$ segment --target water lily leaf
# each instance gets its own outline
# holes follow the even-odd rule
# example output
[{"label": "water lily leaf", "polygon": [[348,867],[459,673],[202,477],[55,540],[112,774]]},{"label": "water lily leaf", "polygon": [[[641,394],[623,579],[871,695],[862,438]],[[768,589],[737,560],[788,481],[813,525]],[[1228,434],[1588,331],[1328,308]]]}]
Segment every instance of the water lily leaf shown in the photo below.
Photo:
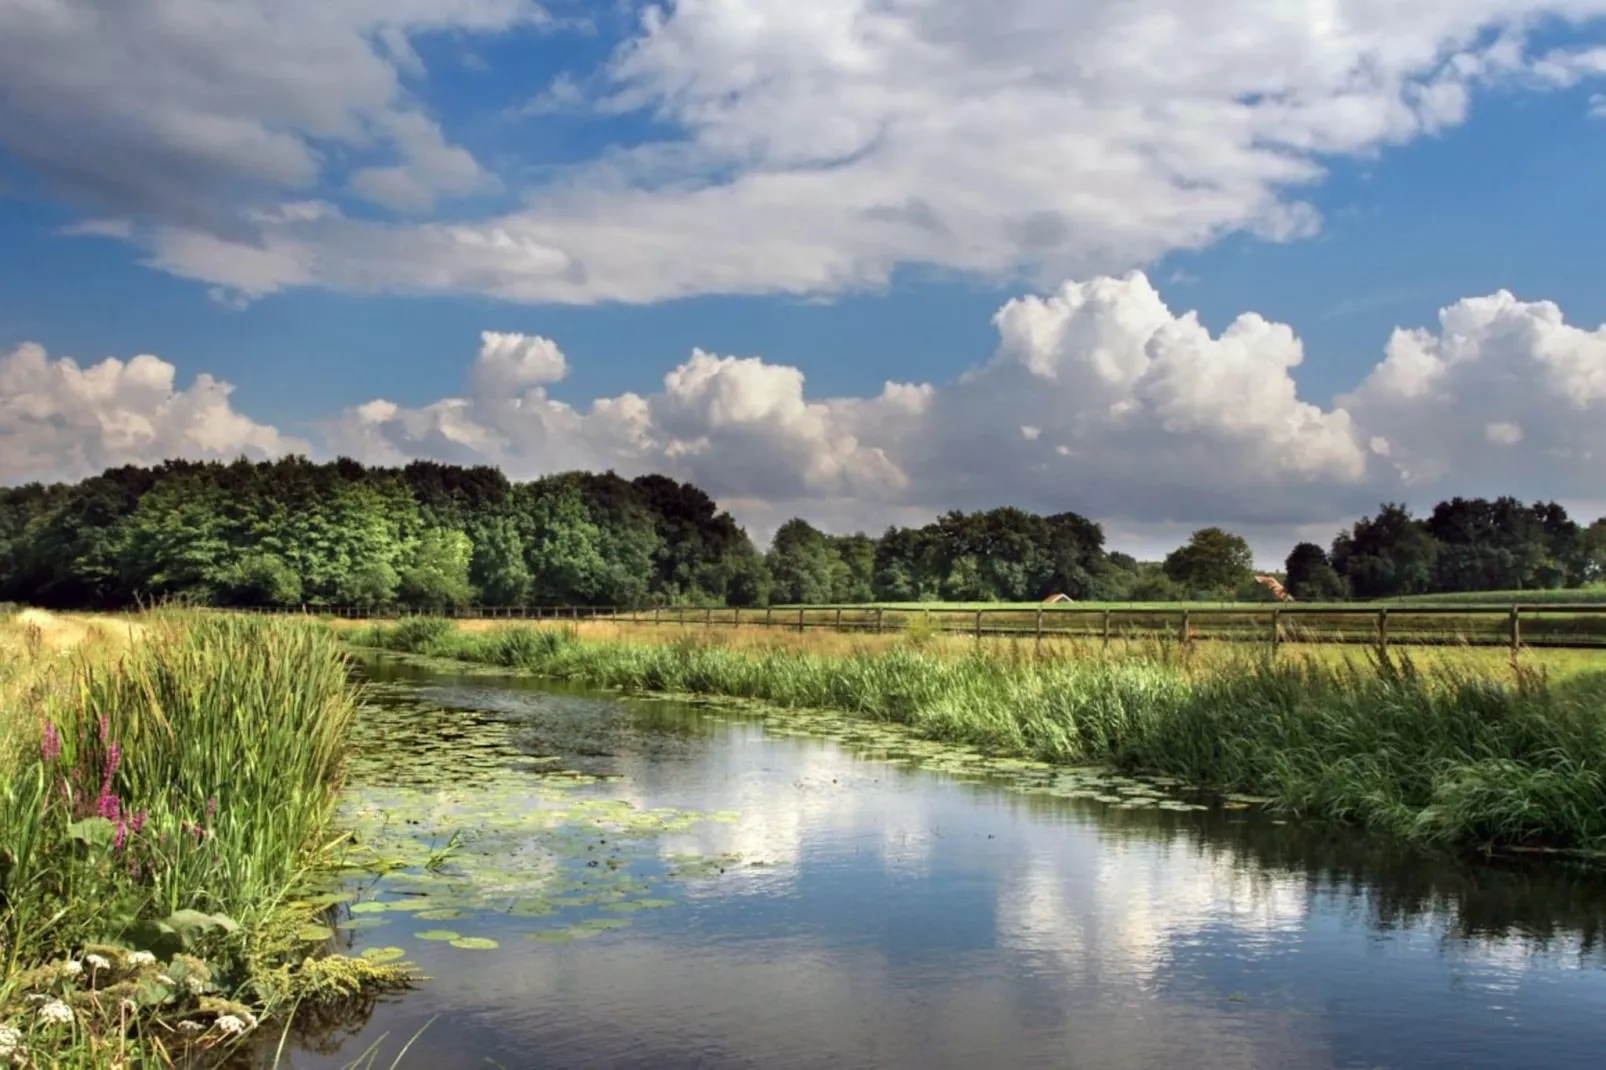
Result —
[{"label": "water lily leaf", "polygon": [[675,901],[667,899],[642,899],[629,901],[604,904],[600,909],[606,911],[624,913],[632,913],[641,910],[663,908],[675,905]]},{"label": "water lily leaf", "polygon": [[389,946],[385,947],[373,947],[365,949],[361,952],[361,957],[371,963],[377,965],[387,964],[404,958],[406,953],[404,949],[398,947]]},{"label": "water lily leaf", "polygon": [[390,920],[382,917],[359,917],[344,919],[336,923],[336,928],[343,931],[357,931],[375,928],[390,924]]},{"label": "water lily leaf", "polygon": [[498,948],[500,944],[494,939],[479,937],[462,937],[449,941],[451,946],[463,949],[478,950],[486,950]]},{"label": "water lily leaf", "polygon": [[458,919],[464,916],[463,911],[451,908],[438,908],[434,909],[419,911],[415,916],[420,919],[433,921]]},{"label": "water lily leaf", "polygon": [[460,938],[461,934],[451,930],[433,929],[415,933],[414,937],[421,940],[432,941],[452,941]]},{"label": "water lily leaf", "polygon": [[296,939],[307,942],[321,942],[329,939],[334,936],[334,930],[326,926],[315,924],[308,924],[299,928],[296,933]]}]

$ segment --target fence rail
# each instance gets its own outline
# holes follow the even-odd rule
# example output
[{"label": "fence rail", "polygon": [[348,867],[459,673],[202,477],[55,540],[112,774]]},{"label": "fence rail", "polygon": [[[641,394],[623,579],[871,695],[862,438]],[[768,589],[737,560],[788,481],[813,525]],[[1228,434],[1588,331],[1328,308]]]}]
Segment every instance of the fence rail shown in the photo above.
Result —
[{"label": "fence rail", "polygon": [[[858,606],[740,608],[553,606],[466,606],[430,612],[457,619],[591,621],[682,627],[753,627],[807,631],[891,633],[915,630],[939,634],[1005,638],[1102,640],[1162,639],[1255,642],[1276,646],[1286,643],[1343,643],[1373,645],[1458,645],[1606,650],[1606,604],[1540,604],[1488,607],[1444,605],[1350,606],[1231,606],[1178,608],[1069,606],[917,609]],[[425,612],[408,607],[297,606],[249,608],[243,612],[313,614],[355,619],[397,619]]]}]

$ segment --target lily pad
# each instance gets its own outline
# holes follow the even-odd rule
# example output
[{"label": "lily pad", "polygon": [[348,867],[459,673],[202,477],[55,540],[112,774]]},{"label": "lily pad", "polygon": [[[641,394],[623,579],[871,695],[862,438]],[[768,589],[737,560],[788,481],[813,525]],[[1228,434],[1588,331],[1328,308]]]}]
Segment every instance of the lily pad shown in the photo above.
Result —
[{"label": "lily pad", "polygon": [[386,947],[373,947],[364,949],[361,953],[361,957],[372,964],[379,965],[390,963],[404,958],[406,953],[404,949],[397,947],[390,946]]},{"label": "lily pad", "polygon": [[453,941],[461,938],[461,934],[451,930],[433,929],[415,933],[414,938],[429,941]]},{"label": "lily pad", "polygon": [[461,937],[449,941],[451,946],[463,949],[478,950],[486,950],[498,948],[500,944],[494,939],[479,937]]}]

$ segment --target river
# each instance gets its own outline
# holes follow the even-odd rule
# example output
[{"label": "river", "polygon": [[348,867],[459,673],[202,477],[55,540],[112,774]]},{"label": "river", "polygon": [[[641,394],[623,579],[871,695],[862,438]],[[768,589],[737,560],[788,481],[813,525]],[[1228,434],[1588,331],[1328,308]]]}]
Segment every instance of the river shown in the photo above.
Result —
[{"label": "river", "polygon": [[1606,1060],[1605,878],[1585,867],[1464,864],[1347,832],[1274,819],[1252,802],[1202,799],[1173,784],[994,762],[921,745],[877,726],[777,715],[768,721],[738,711],[612,696],[481,671],[376,658],[363,664],[372,687],[348,794],[347,817],[392,868],[384,878],[357,876],[341,909],[340,947],[413,962],[432,979],[352,1019],[290,1036],[282,1066],[343,1067],[370,1049],[383,1067],[413,1038],[401,1067],[634,1068],[1151,1068],[1525,1068],[1597,1067]]}]

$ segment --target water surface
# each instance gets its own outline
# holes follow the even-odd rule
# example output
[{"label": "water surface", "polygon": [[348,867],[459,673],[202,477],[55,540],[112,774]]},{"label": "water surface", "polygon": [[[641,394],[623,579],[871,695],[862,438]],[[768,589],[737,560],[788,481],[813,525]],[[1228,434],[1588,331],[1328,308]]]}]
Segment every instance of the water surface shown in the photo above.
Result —
[{"label": "water surface", "polygon": [[[404,866],[342,908],[342,945],[399,949],[434,980],[381,1003],[360,1022],[291,1039],[288,1066],[343,1067],[382,1036],[380,1066],[425,1024],[403,1065],[428,1067],[655,1068],[1253,1068],[1594,1068],[1606,1061],[1606,963],[1598,948],[1606,885],[1598,872],[1564,866],[1518,869],[1450,862],[1353,834],[1276,821],[1244,802],[1204,804],[1171,786],[994,766],[905,746],[873,727],[852,742],[777,732],[787,724],[663,701],[635,701],[475,671],[430,669],[386,659],[365,666],[378,688],[350,789],[352,821]],[[453,827],[467,836],[427,866]]]}]

